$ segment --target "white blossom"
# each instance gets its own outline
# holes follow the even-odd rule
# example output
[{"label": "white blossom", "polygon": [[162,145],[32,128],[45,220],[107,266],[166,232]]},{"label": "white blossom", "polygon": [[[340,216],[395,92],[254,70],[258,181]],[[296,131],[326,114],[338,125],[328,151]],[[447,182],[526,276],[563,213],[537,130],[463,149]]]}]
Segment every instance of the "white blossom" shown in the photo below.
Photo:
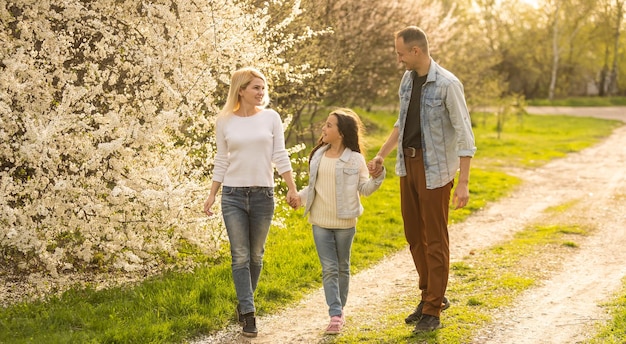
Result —
[{"label": "white blossom", "polygon": [[[216,150],[212,132],[219,107],[215,90],[230,82],[230,73],[236,68],[249,64],[265,71],[268,76],[281,74],[300,82],[305,77],[295,72],[306,68],[290,65],[280,54],[296,40],[314,36],[312,31],[300,37],[280,33],[300,12],[298,0],[294,3],[291,15],[275,27],[270,27],[267,9],[248,14],[236,3],[227,0],[207,1],[173,0],[175,7],[154,2],[107,0],[84,2],[72,0],[9,0],[7,6],[0,6],[0,19],[4,25],[0,32],[0,171],[0,248],[15,250],[30,258],[15,257],[15,267],[27,271],[44,271],[59,279],[59,272],[74,271],[95,264],[107,264],[128,272],[144,271],[158,266],[162,253],[177,257],[180,243],[185,241],[206,254],[217,253],[226,238],[220,219],[206,217],[201,207],[210,187],[210,168]],[[284,46],[276,47],[261,37],[284,37]]]}]

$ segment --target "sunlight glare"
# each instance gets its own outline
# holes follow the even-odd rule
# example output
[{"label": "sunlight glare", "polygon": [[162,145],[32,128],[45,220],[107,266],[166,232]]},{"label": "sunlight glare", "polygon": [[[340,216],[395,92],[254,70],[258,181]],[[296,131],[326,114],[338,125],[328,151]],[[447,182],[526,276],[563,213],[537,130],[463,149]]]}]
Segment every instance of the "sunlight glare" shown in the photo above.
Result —
[{"label": "sunlight glare", "polygon": [[527,4],[531,6],[535,9],[538,9],[539,7],[539,0],[521,0],[521,2]]}]

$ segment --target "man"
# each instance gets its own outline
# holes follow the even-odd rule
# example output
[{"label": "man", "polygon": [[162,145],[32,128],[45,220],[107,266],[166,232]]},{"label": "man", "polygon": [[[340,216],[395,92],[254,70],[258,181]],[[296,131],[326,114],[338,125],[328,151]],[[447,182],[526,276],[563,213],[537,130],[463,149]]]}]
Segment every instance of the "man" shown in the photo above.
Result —
[{"label": "man", "polygon": [[384,158],[397,146],[396,173],[400,176],[401,206],[405,234],[419,278],[419,288],[421,292],[421,300],[414,312],[404,320],[408,323],[416,323],[414,332],[432,331],[441,327],[440,313],[450,305],[444,296],[447,286],[449,271],[448,211],[455,175],[459,169],[459,179],[452,198],[453,206],[457,209],[467,205],[469,198],[469,176],[470,162],[476,151],[471,122],[464,96],[463,86],[454,75],[437,64],[430,56],[427,36],[419,27],[411,26],[395,33],[395,46],[398,62],[402,63],[406,69],[399,88],[400,104],[399,116],[390,135],[368,167],[374,177],[381,173]]}]

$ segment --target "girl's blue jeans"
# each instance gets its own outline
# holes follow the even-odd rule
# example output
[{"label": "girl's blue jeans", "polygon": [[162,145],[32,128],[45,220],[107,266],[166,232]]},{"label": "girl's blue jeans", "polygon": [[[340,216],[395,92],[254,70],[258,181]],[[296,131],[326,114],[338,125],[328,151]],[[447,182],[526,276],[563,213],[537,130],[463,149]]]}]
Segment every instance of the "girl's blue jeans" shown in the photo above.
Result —
[{"label": "girl's blue jeans", "polygon": [[328,229],[313,225],[313,232],[315,244],[322,268],[323,287],[330,316],[341,316],[343,308],[346,304],[348,295],[350,278],[350,262],[351,248],[356,229],[355,227],[347,229]]}]

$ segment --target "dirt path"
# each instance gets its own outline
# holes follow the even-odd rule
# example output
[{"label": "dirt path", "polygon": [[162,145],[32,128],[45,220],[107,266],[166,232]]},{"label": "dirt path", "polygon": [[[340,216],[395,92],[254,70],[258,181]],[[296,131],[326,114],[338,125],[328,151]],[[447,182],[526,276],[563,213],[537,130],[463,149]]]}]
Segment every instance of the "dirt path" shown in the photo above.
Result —
[{"label": "dirt path", "polygon": [[[474,343],[574,343],[583,338],[588,331],[588,323],[608,317],[598,305],[619,288],[621,278],[626,275],[626,177],[626,126],[622,126],[603,142],[583,151],[552,162],[538,169],[511,172],[524,180],[522,187],[512,195],[476,213],[465,221],[450,227],[451,261],[460,260],[471,251],[488,247],[511,238],[512,234],[539,219],[544,209],[573,200],[582,200],[574,210],[576,219],[593,224],[598,230],[579,244],[580,248],[572,259],[564,263],[564,269],[555,273],[540,286],[529,290],[521,296],[515,306],[499,311],[493,324],[480,331]],[[324,341],[323,329],[327,323],[325,300],[321,288],[296,305],[274,315],[258,319],[259,336],[252,340],[239,336],[240,327],[234,325],[196,343],[320,343]],[[352,277],[350,296],[346,311],[349,326],[358,326],[349,322],[366,322],[370,319],[375,319],[386,302],[401,295],[415,295],[416,275],[410,262],[408,250],[402,250],[373,267]],[[577,113],[581,115],[626,120],[626,108],[596,108],[590,112],[586,108]],[[529,112],[571,114],[580,109],[547,108],[530,108]]]},{"label": "dirt path", "polygon": [[[595,323],[610,318],[601,305],[621,287],[621,280],[626,274],[626,197],[626,127],[621,127],[607,140],[582,152],[554,162],[540,170],[544,182],[538,184],[544,188],[558,179],[555,186],[568,199],[581,199],[580,203],[568,213],[576,223],[594,226],[597,232],[581,242],[578,252],[566,262],[562,270],[554,274],[539,287],[527,290],[517,301],[516,306],[497,312],[493,324],[483,329],[475,339],[474,343],[579,343],[593,334]],[[619,119],[619,113],[606,110],[597,115],[607,118]],[[626,120],[626,109],[622,109],[621,119]],[[523,176],[526,181],[537,176]]]}]

